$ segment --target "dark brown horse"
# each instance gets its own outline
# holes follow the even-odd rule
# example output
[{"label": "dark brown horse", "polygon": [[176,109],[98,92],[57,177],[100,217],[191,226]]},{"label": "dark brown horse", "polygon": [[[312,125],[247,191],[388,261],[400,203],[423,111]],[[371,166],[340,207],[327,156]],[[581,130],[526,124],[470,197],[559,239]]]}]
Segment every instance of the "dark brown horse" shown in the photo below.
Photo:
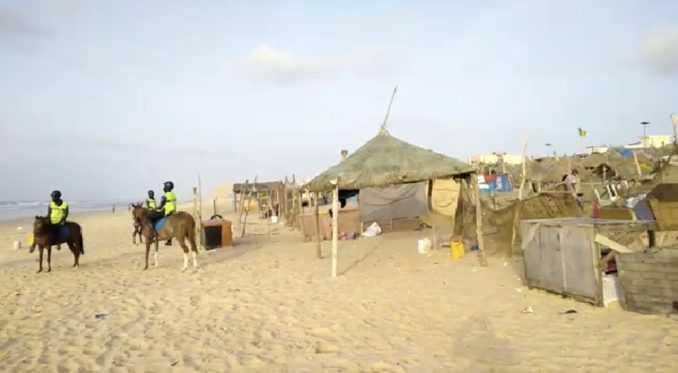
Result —
[{"label": "dark brown horse", "polygon": [[188,239],[192,256],[193,268],[197,269],[197,248],[195,236],[196,236],[196,222],[190,214],[183,212],[177,212],[166,218],[166,221],[160,231],[156,232],[152,229],[151,224],[148,218],[148,210],[140,205],[134,205],[132,209],[132,214],[135,220],[140,224],[145,241],[146,246],[145,257],[145,265],[144,270],[148,269],[148,264],[150,248],[151,243],[155,242],[155,262],[154,267],[158,268],[158,251],[159,241],[167,240],[175,237],[183,250],[184,259],[183,266],[183,270],[187,270],[189,249],[184,240]]},{"label": "dark brown horse", "polygon": [[47,256],[48,272],[51,272],[51,246],[66,243],[74,256],[74,263],[73,267],[79,266],[79,256],[84,254],[84,248],[82,235],[82,231],[80,225],[74,222],[66,222],[69,232],[65,237],[59,237],[55,231],[48,217],[44,217],[36,216],[34,223],[34,245],[37,245],[39,249],[39,255],[40,261],[38,273],[43,271],[43,252],[47,248]]},{"label": "dark brown horse", "polygon": [[[136,244],[136,237],[138,234],[140,243],[143,243],[142,232],[142,227],[139,221],[134,216],[133,218],[133,244],[137,245]],[[142,207],[142,203],[140,202],[136,204],[130,204],[130,208],[132,209],[137,208],[141,208]]]}]

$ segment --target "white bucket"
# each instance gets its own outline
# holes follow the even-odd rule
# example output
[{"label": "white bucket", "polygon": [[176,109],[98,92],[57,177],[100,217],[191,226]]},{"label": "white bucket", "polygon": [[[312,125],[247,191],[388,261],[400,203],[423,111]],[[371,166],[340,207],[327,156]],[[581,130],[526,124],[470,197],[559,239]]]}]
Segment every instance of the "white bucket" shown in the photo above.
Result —
[{"label": "white bucket", "polygon": [[431,242],[429,238],[426,238],[418,240],[418,250],[419,254],[426,254],[430,252],[431,248]]},{"label": "white bucket", "polygon": [[272,215],[274,216],[271,216],[271,222],[272,224],[276,224],[278,221],[278,217],[276,215]]},{"label": "white bucket", "polygon": [[19,241],[15,240],[14,242],[13,240],[13,248],[19,250],[17,249],[21,249],[21,241]]}]

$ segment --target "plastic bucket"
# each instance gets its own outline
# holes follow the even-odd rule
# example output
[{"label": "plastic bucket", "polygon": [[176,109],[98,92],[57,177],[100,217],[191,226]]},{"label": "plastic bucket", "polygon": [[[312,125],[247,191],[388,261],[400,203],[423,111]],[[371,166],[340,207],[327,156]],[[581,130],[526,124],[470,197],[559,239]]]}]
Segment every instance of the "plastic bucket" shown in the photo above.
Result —
[{"label": "plastic bucket", "polygon": [[456,259],[460,259],[463,258],[464,254],[464,246],[462,242],[460,241],[452,241],[450,245],[450,249],[452,258]]}]

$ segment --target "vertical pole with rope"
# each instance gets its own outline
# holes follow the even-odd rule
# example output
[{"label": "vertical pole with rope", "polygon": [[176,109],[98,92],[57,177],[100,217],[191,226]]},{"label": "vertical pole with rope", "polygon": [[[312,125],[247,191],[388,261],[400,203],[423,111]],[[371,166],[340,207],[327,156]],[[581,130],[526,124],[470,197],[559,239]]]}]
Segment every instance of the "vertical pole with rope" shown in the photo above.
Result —
[{"label": "vertical pole with rope", "polygon": [[395,86],[386,112],[384,120],[381,126],[380,127],[380,134],[388,134],[387,125],[388,118],[390,114],[391,107],[395,96],[397,92],[397,86]]}]

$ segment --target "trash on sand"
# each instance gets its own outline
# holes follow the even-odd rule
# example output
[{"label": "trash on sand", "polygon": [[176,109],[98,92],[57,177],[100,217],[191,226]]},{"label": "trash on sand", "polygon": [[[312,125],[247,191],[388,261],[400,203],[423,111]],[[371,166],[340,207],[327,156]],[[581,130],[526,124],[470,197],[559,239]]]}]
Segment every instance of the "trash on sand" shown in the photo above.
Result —
[{"label": "trash on sand", "polygon": [[99,314],[95,314],[95,318],[98,319],[105,319],[108,315],[109,314],[100,313]]},{"label": "trash on sand", "polygon": [[431,248],[431,242],[429,238],[423,238],[425,239],[418,240],[418,250],[419,254],[426,254],[430,252]]},{"label": "trash on sand", "polygon": [[382,231],[380,226],[375,222],[374,221],[362,234],[362,236],[367,237],[373,237],[379,235]]},{"label": "trash on sand", "polygon": [[522,313],[534,313],[533,307],[529,306],[523,310]]},{"label": "trash on sand", "polygon": [[575,311],[577,310],[572,309],[568,310],[562,313],[563,314],[575,314],[579,312]]}]

